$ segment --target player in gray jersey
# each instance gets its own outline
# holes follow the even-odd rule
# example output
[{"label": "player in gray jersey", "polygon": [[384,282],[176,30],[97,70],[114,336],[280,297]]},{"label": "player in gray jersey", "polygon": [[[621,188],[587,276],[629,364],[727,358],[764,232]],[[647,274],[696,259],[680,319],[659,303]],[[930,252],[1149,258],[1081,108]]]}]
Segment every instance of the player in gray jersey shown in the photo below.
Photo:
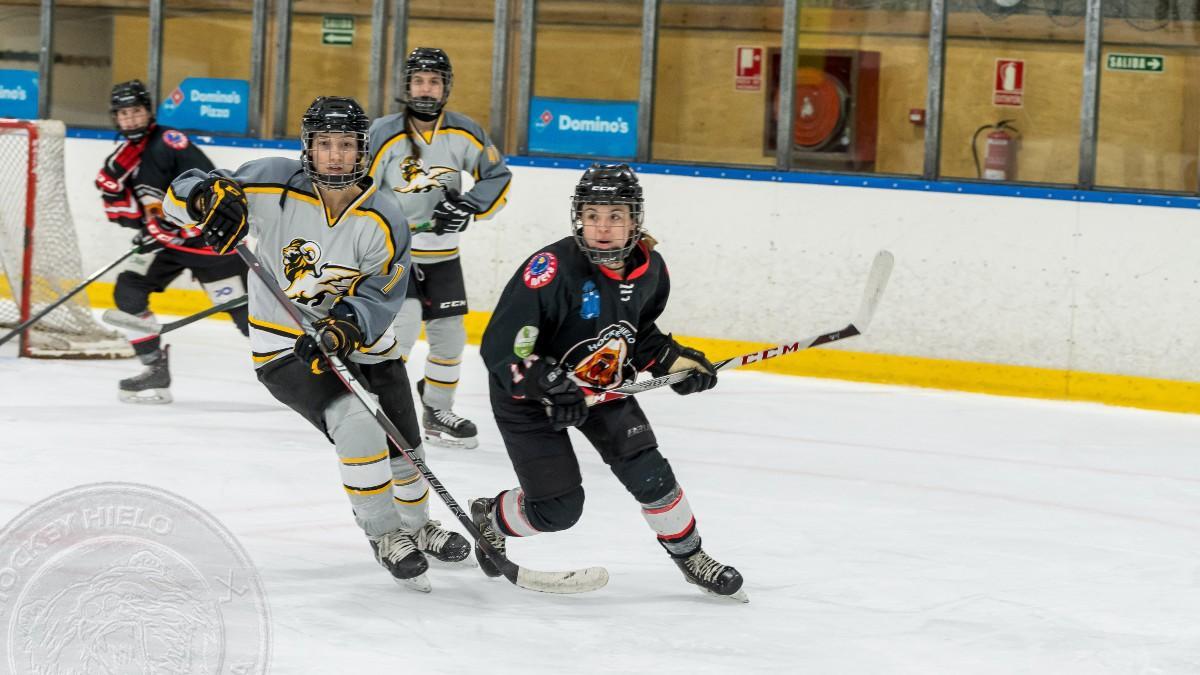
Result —
[{"label": "player in gray jersey", "polygon": [[[410,262],[409,239],[405,215],[389,190],[378,191],[368,175],[367,116],[352,98],[322,97],[315,100],[302,118],[302,159],[268,158],[250,161],[234,171],[187,171],[172,183],[165,202],[166,215],[185,227],[199,225],[205,241],[222,254],[230,251],[247,233],[257,239],[256,251],[263,265],[305,317],[311,320],[325,349],[350,362],[406,439],[417,439],[419,432],[410,387],[391,324],[404,298]],[[404,585],[428,592],[426,553],[447,563],[465,560],[471,547],[462,535],[442,529],[428,517],[428,486],[419,473],[387,439],[375,419],[328,368],[315,340],[302,332],[258,277],[250,275],[248,288],[251,347],[258,378],[275,397],[316,426],[336,447],[342,480],[356,519],[368,537],[378,562]]]},{"label": "player in gray jersey", "polygon": [[[466,337],[464,321],[468,308],[459,250],[459,234],[475,219],[491,218],[504,204],[512,176],[500,154],[481,127],[468,117],[444,109],[454,81],[449,57],[439,48],[418,47],[409,54],[405,66],[405,110],[376,120],[370,130],[371,147],[376,149],[370,172],[383,189],[391,188],[400,200],[413,231],[413,270],[404,304],[397,318],[396,328],[402,354],[406,360],[424,322],[430,348],[422,379],[416,385],[425,410],[422,419],[426,439],[435,444],[472,448],[478,446],[476,425],[452,411]],[[462,191],[462,172],[470,172],[475,182],[471,190]]]}]

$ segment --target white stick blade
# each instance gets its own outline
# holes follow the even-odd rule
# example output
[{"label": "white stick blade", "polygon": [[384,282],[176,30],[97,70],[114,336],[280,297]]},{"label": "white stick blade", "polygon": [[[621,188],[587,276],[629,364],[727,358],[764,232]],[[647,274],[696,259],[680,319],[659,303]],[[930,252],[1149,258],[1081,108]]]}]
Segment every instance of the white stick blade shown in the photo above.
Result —
[{"label": "white stick blade", "polygon": [[565,572],[544,572],[520,567],[515,585],[528,590],[559,594],[572,594],[583,593],[597,590],[603,587],[608,583],[609,577],[608,571],[602,567],[593,567]]},{"label": "white stick blade", "polygon": [[102,321],[110,325],[127,330],[138,331],[149,334],[160,333],[162,326],[154,320],[142,318],[119,310],[109,309],[103,312],[101,316]]},{"label": "white stick blade", "polygon": [[875,313],[877,307],[887,286],[894,264],[894,257],[892,253],[886,250],[880,250],[875,257],[869,273],[860,310],[854,322],[854,326],[858,329],[860,333],[865,333]]}]

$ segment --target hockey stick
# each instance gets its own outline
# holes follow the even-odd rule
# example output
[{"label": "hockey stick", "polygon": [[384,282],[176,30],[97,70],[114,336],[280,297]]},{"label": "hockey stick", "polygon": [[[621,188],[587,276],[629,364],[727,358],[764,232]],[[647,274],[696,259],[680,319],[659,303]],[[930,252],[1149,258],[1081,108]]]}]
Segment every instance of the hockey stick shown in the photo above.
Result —
[{"label": "hockey stick", "polygon": [[[860,335],[866,331],[873,317],[889,279],[894,263],[894,257],[889,251],[881,250],[875,257],[869,273],[863,298],[856,317],[843,328],[811,336],[750,353],[725,359],[714,363],[716,370],[731,369],[785,355]],[[689,370],[669,374],[605,391],[587,389],[589,406],[616,400],[647,391],[680,382],[691,375],[693,371]]]},{"label": "hockey stick", "polygon": [[[540,592],[570,594],[596,590],[607,584],[608,571],[601,567],[555,572],[538,571],[518,566],[494,548],[483,538],[474,523],[420,457],[413,452],[414,446],[406,440],[375,399],[336,354],[324,353],[334,373],[360,401],[390,439],[421,474],[463,526],[508,580],[519,587]],[[302,331],[316,340],[315,331],[279,286],[277,282],[244,243],[236,245],[235,250]]]},{"label": "hockey stick", "polygon": [[118,310],[108,309],[100,316],[104,322],[116,327],[148,334],[163,334],[177,329],[217,313],[224,312],[246,305],[248,301],[248,296],[244,295],[239,297],[178,320],[162,324],[152,319],[144,318]]},{"label": "hockey stick", "polygon": [[104,274],[131,256],[142,250],[142,245],[138,244],[104,267],[88,277],[81,283],[33,316],[0,338],[0,345],[2,345],[47,315],[55,309],[77,294]]}]

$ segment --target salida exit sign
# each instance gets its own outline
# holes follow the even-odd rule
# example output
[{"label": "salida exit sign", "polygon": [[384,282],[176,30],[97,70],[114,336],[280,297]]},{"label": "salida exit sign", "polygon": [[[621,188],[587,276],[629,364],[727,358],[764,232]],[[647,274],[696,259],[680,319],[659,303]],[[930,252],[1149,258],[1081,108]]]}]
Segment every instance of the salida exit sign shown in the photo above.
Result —
[{"label": "salida exit sign", "polygon": [[1106,69],[1112,71],[1129,71],[1159,73],[1164,72],[1165,66],[1165,57],[1157,55],[1109,53],[1106,60]]}]

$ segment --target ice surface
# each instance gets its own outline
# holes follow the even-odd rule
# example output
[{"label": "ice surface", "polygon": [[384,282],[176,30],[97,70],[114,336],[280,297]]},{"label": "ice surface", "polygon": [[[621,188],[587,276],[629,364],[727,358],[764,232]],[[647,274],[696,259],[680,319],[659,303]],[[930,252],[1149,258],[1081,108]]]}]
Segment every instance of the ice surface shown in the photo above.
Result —
[{"label": "ice surface", "polygon": [[[117,380],[139,371],[138,363],[17,360],[9,344],[0,353],[0,524],[51,493],[86,482],[127,481],[158,485],[196,502],[222,521],[241,541],[262,574],[272,611],[274,673],[391,672],[572,672],[1007,673],[1196,673],[1200,664],[1200,417],[1089,405],[1015,399],[733,372],[713,392],[682,398],[665,389],[639,396],[696,513],[707,551],[745,574],[749,606],[715,600],[689,587],[655,542],[636,505],[589,447],[575,437],[588,499],[585,514],[573,530],[510,543],[512,558],[540,570],[605,565],[613,575],[608,588],[570,598],[526,592],[470,569],[433,568],[430,596],[403,590],[375,563],[348,510],[331,446],[299,417],[276,403],[254,378],[245,340],[226,322],[206,321],[171,334],[174,405],[142,407],[117,402]],[[457,411],[480,424],[482,445],[475,451],[431,449],[429,464],[460,502],[516,484],[489,411],[481,361],[469,347]],[[434,517],[457,528],[443,505],[434,499]]]}]

